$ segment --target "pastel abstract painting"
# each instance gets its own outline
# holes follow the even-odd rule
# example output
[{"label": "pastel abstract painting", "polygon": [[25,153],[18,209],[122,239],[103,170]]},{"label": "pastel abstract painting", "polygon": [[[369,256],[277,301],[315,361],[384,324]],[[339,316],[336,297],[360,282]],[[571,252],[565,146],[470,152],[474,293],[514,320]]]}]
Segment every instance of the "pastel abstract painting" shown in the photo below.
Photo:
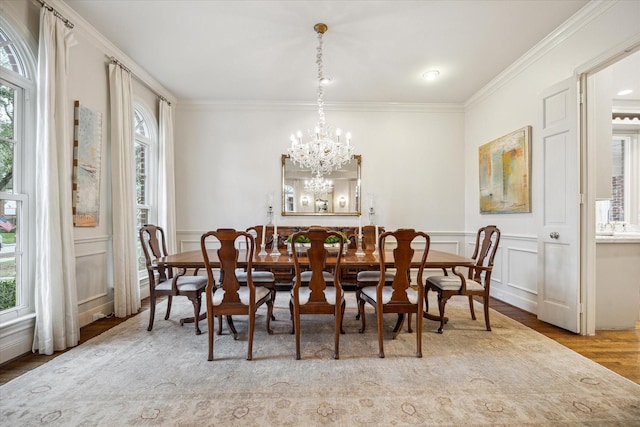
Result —
[{"label": "pastel abstract painting", "polygon": [[531,127],[526,126],[504,136],[479,147],[479,173],[480,213],[516,213],[531,212],[530,193],[530,149]]}]

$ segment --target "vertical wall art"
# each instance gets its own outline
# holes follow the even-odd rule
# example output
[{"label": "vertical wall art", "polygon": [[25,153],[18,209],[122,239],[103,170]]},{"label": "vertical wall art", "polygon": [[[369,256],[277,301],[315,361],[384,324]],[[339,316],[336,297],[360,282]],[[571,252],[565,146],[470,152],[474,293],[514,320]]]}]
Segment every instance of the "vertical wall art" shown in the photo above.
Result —
[{"label": "vertical wall art", "polygon": [[73,175],[73,204],[74,226],[79,227],[94,227],[99,225],[100,195],[101,155],[102,114],[81,105],[79,101],[74,101],[74,152]]},{"label": "vertical wall art", "polygon": [[531,212],[530,193],[530,148],[531,126],[526,126],[479,147],[479,157],[480,213],[514,213]]}]

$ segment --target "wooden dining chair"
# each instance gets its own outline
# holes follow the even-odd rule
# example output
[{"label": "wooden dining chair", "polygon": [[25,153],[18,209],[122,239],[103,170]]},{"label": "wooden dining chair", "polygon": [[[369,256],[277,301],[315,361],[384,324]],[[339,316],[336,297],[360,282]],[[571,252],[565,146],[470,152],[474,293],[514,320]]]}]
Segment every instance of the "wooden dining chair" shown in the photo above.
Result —
[{"label": "wooden dining chair", "polygon": [[[214,318],[226,316],[228,325],[236,340],[238,335],[232,320],[232,315],[245,315],[249,316],[248,325],[248,343],[247,360],[251,360],[256,312],[259,307],[266,303],[268,310],[266,323],[267,331],[271,335],[270,321],[273,311],[273,302],[270,290],[262,286],[255,286],[252,277],[252,262],[255,251],[255,240],[252,235],[244,231],[238,231],[231,229],[222,228],[214,231],[209,231],[201,236],[201,248],[207,273],[206,301],[208,329],[209,361],[213,361],[214,339]],[[238,260],[239,252],[237,248],[239,240],[248,240],[247,259],[246,286],[241,286],[237,276]],[[221,286],[217,287],[214,275],[214,270],[211,266],[207,250],[208,247],[218,247],[217,252],[220,263]]]},{"label": "wooden dining chair", "polygon": [[427,277],[425,285],[425,302],[427,302],[428,291],[432,290],[437,293],[440,321],[438,333],[442,333],[445,322],[445,305],[452,296],[459,295],[468,297],[472,319],[476,320],[474,308],[474,296],[479,296],[483,299],[486,330],[491,331],[489,316],[489,303],[491,276],[493,266],[500,239],[500,231],[494,224],[479,228],[476,237],[476,243],[472,257],[475,261],[474,266],[468,269],[467,277],[455,268],[451,269],[451,275],[443,268],[444,275]]},{"label": "wooden dining chair", "polygon": [[[375,269],[370,269],[359,271],[356,276],[356,286],[355,290],[356,300],[358,300],[362,289],[367,286],[376,286],[380,278],[380,270],[376,265]],[[362,244],[365,251],[369,252],[373,252],[375,248],[375,225],[367,225],[362,227],[363,240]],[[387,269],[385,272],[385,284],[390,286],[395,276],[395,270],[391,269]],[[384,227],[378,227],[378,233],[384,233]],[[356,315],[356,320],[360,319],[360,311]]]},{"label": "wooden dining chair", "polygon": [[[298,232],[293,235],[293,242],[300,236],[307,236],[310,241],[310,246],[307,250],[302,252],[293,249],[293,255],[295,275],[293,287],[291,291],[290,306],[296,342],[296,359],[300,359],[301,314],[334,314],[335,322],[334,347],[334,359],[339,359],[339,335],[343,333],[342,324],[345,307],[345,301],[339,275],[344,243],[340,237],[339,248],[330,254],[324,243],[328,236],[341,236],[337,231],[329,231],[323,228],[313,227],[307,230]],[[326,281],[327,256],[337,257],[333,269],[332,286]],[[303,273],[308,274],[308,282],[303,282]]]},{"label": "wooden dining chair", "polygon": [[191,276],[186,275],[187,268],[183,268],[178,272],[174,272],[172,268],[159,267],[153,260],[168,255],[164,230],[159,226],[148,224],[141,227],[139,231],[139,237],[145,260],[149,280],[150,302],[150,318],[147,330],[151,332],[153,328],[157,298],[163,296],[167,296],[167,308],[164,320],[169,320],[173,296],[185,296],[192,302],[194,309],[194,318],[181,319],[180,324],[194,322],[197,335],[201,334],[199,323],[202,295],[208,282],[205,277],[195,275]]},{"label": "wooden dining chair", "polygon": [[[258,270],[254,268],[252,271],[252,277],[253,281],[256,286],[263,286],[269,290],[272,296],[272,301],[275,303],[277,292],[275,275],[272,271],[266,270]],[[262,237],[262,226],[254,226],[246,229],[246,232],[253,235],[256,245],[256,251],[258,251]],[[247,268],[238,269],[237,274],[238,279],[241,285],[246,285],[247,277]],[[245,246],[248,247],[248,240],[245,238]],[[275,320],[275,316],[272,315],[271,320]]]},{"label": "wooden dining chair", "polygon": [[[383,249],[388,239],[394,239],[397,245],[389,254],[384,250],[379,251],[380,276],[376,287],[367,286],[362,288],[358,300],[358,307],[362,324],[360,332],[364,332],[366,327],[365,312],[364,314],[365,302],[375,307],[377,321],[379,348],[379,357],[384,358],[384,328],[383,317],[385,313],[397,313],[398,317],[393,332],[394,339],[400,331],[406,314],[416,313],[416,357],[422,357],[422,331],[424,299],[424,286],[411,287],[409,279],[412,259],[415,251],[412,247],[413,242],[424,241],[424,251],[419,265],[417,279],[418,283],[422,283],[423,272],[430,246],[430,238],[428,234],[412,229],[400,229],[379,234],[378,247]],[[392,257],[392,264],[396,272],[393,278],[391,286],[386,286],[385,274],[388,255]],[[409,332],[411,332],[411,322],[409,318]]]}]

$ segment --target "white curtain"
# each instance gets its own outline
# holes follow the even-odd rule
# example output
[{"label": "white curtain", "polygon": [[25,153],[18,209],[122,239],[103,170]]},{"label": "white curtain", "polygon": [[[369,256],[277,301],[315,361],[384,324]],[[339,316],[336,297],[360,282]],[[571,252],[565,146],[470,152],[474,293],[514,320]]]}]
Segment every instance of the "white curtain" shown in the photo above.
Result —
[{"label": "white curtain", "polygon": [[114,303],[116,317],[124,317],[138,312],[141,306],[137,273],[136,226],[136,191],[134,151],[133,98],[131,74],[117,64],[111,63],[109,67],[111,126],[112,197],[113,225]]},{"label": "white curtain", "polygon": [[36,242],[35,300],[36,320],[33,350],[48,355],[78,344],[80,336],[78,317],[73,219],[72,214],[72,188],[73,138],[71,134],[72,122],[68,113],[72,106],[67,97],[67,79],[70,47],[75,44],[71,30],[50,11],[43,7],[40,16],[37,89],[36,172],[35,210],[36,220],[35,228]]},{"label": "white curtain", "polygon": [[158,225],[162,227],[165,231],[168,253],[173,253],[177,252],[176,233],[175,186],[174,157],[174,141],[173,114],[171,105],[166,101],[161,98],[159,108],[159,144],[158,205]]}]

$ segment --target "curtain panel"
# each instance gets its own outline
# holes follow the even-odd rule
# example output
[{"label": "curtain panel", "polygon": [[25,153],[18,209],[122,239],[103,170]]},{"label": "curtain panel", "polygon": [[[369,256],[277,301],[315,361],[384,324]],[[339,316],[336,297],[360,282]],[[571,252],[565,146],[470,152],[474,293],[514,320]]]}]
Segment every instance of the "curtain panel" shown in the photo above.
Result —
[{"label": "curtain panel", "polygon": [[132,77],[130,73],[117,64],[109,63],[109,70],[111,127],[112,196],[113,224],[113,238],[114,298],[114,309],[116,317],[125,317],[138,312],[141,306],[140,291],[137,274],[136,225],[136,188],[135,175],[133,105]]},{"label": "curtain panel", "polygon": [[158,223],[165,231],[168,253],[177,253],[176,228],[175,189],[174,146],[174,136],[173,113],[171,105],[161,98],[159,108],[159,152],[158,195]]},{"label": "curtain panel", "polygon": [[70,47],[76,44],[71,30],[49,10],[43,7],[40,14],[40,28],[38,54],[37,98],[36,163],[35,218],[36,249],[35,294],[36,323],[32,350],[47,355],[79,344],[80,335],[76,281],[74,235],[72,209],[72,165],[73,161],[70,111],[72,105],[67,98],[67,82]]}]

